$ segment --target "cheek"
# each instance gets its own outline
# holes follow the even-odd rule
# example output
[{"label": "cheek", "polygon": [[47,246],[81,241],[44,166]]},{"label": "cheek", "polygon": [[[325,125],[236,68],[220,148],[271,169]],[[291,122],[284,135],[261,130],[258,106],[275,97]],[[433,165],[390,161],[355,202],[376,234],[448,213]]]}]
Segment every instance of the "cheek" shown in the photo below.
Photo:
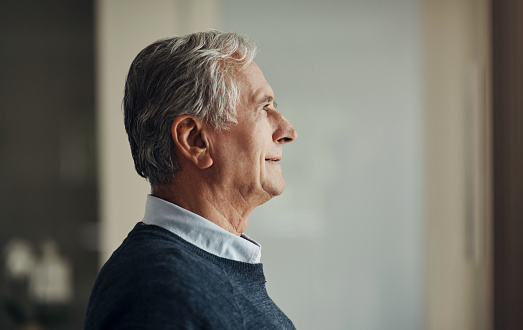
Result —
[{"label": "cheek", "polygon": [[248,158],[255,159],[259,159],[264,157],[265,149],[265,145],[263,135],[259,127],[255,126],[250,130],[239,136],[237,142],[239,151],[246,156],[248,155]]},{"label": "cheek", "polygon": [[265,158],[272,136],[266,122],[260,121],[258,122],[242,122],[220,140],[219,152],[222,159],[233,164],[240,170],[246,169],[255,170],[265,166]]}]

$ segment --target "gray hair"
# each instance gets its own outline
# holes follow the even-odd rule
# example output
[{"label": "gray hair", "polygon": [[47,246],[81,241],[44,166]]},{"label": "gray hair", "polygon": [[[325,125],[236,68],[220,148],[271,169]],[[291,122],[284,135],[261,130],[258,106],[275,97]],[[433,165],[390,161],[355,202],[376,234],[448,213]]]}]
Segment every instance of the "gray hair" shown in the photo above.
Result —
[{"label": "gray hair", "polygon": [[241,35],[213,30],[159,40],[142,50],[133,61],[126,79],[125,92],[123,104],[125,128],[127,133],[136,170],[139,175],[147,179],[153,187],[165,184],[179,171],[179,165],[174,152],[174,145],[171,135],[171,126],[176,117],[186,114],[195,116],[218,130],[225,128],[230,124],[236,123],[236,104],[239,98],[239,91],[234,74],[251,63],[257,52],[256,44]]}]

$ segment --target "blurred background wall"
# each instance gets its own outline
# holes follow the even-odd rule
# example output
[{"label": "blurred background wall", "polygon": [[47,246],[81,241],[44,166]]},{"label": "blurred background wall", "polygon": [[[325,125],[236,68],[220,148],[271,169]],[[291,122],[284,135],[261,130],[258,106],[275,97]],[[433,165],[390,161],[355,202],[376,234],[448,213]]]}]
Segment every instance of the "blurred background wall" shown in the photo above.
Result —
[{"label": "blurred background wall", "polygon": [[490,87],[489,4],[485,1],[466,0],[462,1],[425,1],[423,8],[423,52],[424,72],[423,85],[424,143],[423,147],[424,169],[424,256],[426,329],[490,329],[492,322],[491,302],[492,234],[491,229],[492,225],[490,145],[491,135],[490,128]]},{"label": "blurred background wall", "polygon": [[[247,233],[261,243],[269,293],[300,329],[492,329],[492,209],[491,200],[490,64],[489,6],[486,0],[376,0],[325,1],[301,0],[273,1],[205,0],[92,0],[72,3],[55,0],[42,3],[34,1],[3,1],[1,11],[0,137],[2,230],[0,236],[4,265],[13,246],[37,266],[51,250],[62,269],[69,269],[74,293],[67,301],[69,319],[42,327],[46,329],[80,328],[91,284],[98,270],[143,214],[148,184],[135,173],[123,125],[121,106],[125,76],[135,54],[158,38],[212,28],[242,33],[259,42],[260,52],[256,60],[276,94],[280,109],[299,132],[299,139],[285,148],[283,168],[287,183],[286,193],[254,211]],[[13,301],[13,288],[28,291],[30,275],[23,275],[17,262],[18,279],[7,276],[0,284],[3,301]],[[13,316],[4,308],[0,316],[0,329],[13,325]],[[15,302],[34,315],[33,297]],[[60,315],[47,308],[47,315]]]}]

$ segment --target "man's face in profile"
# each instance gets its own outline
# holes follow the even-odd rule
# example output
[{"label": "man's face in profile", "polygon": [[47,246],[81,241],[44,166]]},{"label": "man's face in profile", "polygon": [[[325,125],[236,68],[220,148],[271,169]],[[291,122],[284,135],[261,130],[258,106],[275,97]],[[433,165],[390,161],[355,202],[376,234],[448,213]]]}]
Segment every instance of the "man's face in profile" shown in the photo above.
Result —
[{"label": "man's face in profile", "polygon": [[237,73],[237,81],[240,93],[240,98],[236,109],[238,125],[231,125],[229,129],[217,132],[212,146],[214,155],[214,163],[224,181],[220,183],[228,186],[226,191],[238,192],[246,202],[255,207],[282,193],[285,187],[285,182],[279,162],[282,158],[282,150],[285,143],[293,141],[297,137],[297,133],[289,122],[275,109],[274,94],[258,66],[253,62],[244,70]]}]

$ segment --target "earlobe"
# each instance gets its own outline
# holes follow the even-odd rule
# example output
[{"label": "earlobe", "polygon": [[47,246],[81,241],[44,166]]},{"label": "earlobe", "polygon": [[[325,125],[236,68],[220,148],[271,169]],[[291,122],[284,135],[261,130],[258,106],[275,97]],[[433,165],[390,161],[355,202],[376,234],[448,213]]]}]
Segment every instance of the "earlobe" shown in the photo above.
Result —
[{"label": "earlobe", "polygon": [[195,166],[200,169],[204,169],[209,167],[212,165],[213,161],[209,153],[209,150],[207,138],[207,125],[197,118],[189,115],[183,115],[176,118],[171,127],[171,134],[178,156],[186,159]]},{"label": "earlobe", "polygon": [[206,151],[205,153],[201,153],[198,158],[198,162],[197,167],[201,169],[205,169],[211,167],[212,163],[213,165],[213,160],[211,156],[209,155],[208,150],[206,147]]}]

